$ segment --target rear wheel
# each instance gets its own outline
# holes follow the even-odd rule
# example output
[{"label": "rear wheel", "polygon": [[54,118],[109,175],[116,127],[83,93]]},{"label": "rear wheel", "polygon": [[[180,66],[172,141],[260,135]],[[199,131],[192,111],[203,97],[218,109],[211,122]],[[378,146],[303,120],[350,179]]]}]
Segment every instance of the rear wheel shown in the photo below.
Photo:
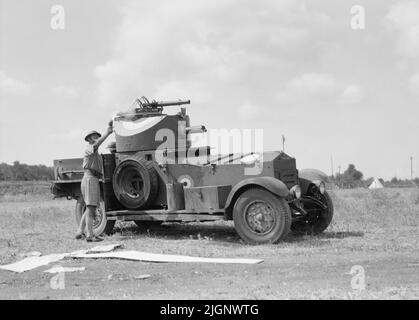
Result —
[{"label": "rear wheel", "polygon": [[233,217],[235,228],[240,237],[246,242],[255,244],[268,243],[275,243],[286,237],[290,230],[291,220],[291,212],[286,200],[262,188],[252,188],[242,193],[237,200],[233,209]]},{"label": "rear wheel", "polygon": [[[96,208],[96,212],[95,217],[93,223],[93,231],[96,236],[103,234],[111,234],[113,230],[115,224],[115,220],[109,220],[107,219],[103,201],[100,201],[100,205]],[[79,225],[82,216],[86,210],[86,206],[83,200],[79,199],[76,204],[75,212],[75,216],[77,225]]]},{"label": "rear wheel", "polygon": [[[297,234],[314,234],[314,235],[324,232],[330,224],[333,218],[334,210],[333,203],[328,193],[326,191],[323,195],[319,194],[317,197],[317,201],[315,201],[308,199],[303,199],[304,209],[308,212],[307,216],[300,220],[293,222],[291,227],[293,232]],[[320,201],[320,203],[316,202]]]}]

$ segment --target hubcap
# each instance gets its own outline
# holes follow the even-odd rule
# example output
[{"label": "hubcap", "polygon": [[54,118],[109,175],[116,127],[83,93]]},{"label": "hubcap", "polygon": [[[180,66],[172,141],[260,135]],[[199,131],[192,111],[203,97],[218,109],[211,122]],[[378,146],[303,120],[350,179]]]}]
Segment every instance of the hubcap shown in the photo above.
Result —
[{"label": "hubcap", "polygon": [[132,198],[137,198],[142,196],[143,192],[144,185],[143,184],[143,180],[141,176],[135,169],[130,169],[132,170],[126,170],[126,172],[121,176],[122,186],[123,192],[127,195]]},{"label": "hubcap", "polygon": [[245,211],[245,215],[246,221],[251,230],[259,234],[266,234],[270,232],[274,227],[276,218],[275,217],[274,211],[271,206],[267,203],[263,201],[253,201],[246,207]]}]

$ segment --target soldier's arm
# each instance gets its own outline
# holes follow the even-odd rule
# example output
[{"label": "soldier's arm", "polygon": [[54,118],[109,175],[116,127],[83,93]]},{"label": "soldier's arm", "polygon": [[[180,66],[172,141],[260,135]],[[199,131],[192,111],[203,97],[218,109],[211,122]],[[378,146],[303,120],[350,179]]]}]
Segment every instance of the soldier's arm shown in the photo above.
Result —
[{"label": "soldier's arm", "polygon": [[113,132],[113,122],[112,120],[108,123],[108,127],[106,133],[103,134],[93,145],[94,151],[96,151],[99,147]]}]

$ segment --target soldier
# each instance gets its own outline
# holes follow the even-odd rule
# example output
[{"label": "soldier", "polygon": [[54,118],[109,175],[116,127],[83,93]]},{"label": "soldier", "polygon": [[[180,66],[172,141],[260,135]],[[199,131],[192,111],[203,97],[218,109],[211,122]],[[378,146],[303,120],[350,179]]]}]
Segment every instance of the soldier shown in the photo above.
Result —
[{"label": "soldier", "polygon": [[93,223],[96,213],[96,209],[100,204],[100,191],[99,178],[101,178],[103,167],[102,159],[98,152],[99,147],[113,131],[113,122],[110,121],[106,132],[103,137],[98,132],[94,131],[89,132],[86,136],[85,139],[88,143],[83,160],[83,165],[84,173],[81,184],[81,190],[84,201],[86,205],[86,211],[81,218],[79,228],[75,238],[80,239],[84,239],[84,230],[87,224],[86,242],[95,242],[102,241],[103,239],[94,235],[93,230]]}]

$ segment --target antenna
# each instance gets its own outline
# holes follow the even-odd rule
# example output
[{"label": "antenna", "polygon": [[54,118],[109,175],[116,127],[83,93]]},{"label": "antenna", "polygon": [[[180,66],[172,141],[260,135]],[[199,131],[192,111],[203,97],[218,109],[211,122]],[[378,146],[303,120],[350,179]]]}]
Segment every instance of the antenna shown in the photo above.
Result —
[{"label": "antenna", "polygon": [[285,137],[286,136],[282,135],[282,151],[285,152]]},{"label": "antenna", "polygon": [[413,156],[410,156],[411,171],[411,181],[413,181]]}]

